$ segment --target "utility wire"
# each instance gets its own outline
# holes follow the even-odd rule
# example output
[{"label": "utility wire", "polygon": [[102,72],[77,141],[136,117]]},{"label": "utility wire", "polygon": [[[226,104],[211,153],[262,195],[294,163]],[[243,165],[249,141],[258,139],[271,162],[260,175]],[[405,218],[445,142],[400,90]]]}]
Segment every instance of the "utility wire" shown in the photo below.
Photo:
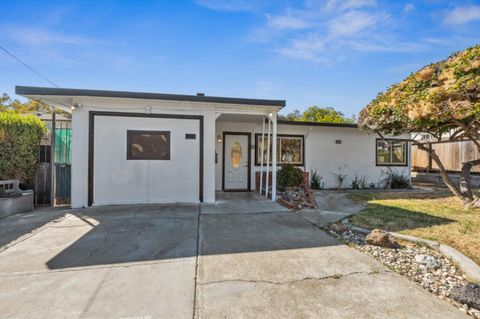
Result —
[{"label": "utility wire", "polygon": [[33,68],[9,51],[2,46],[0,44],[0,49],[4,51],[6,54],[10,56],[17,61],[33,72],[40,77],[54,86],[54,87],[58,88],[60,87],[44,76],[39,72]]}]

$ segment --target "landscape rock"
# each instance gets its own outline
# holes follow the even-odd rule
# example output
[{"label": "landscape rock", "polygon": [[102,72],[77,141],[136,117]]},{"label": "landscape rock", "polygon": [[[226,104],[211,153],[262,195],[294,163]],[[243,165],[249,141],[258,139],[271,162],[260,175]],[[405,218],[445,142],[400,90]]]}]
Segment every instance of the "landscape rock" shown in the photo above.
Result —
[{"label": "landscape rock", "polygon": [[468,283],[468,284],[462,287],[454,287],[450,293],[450,297],[456,301],[460,303],[465,304],[480,311],[480,285],[472,283]]},{"label": "landscape rock", "polygon": [[315,208],[316,204],[313,196],[311,190],[307,189],[304,187],[298,186],[300,187],[290,187],[283,190],[278,190],[278,197],[282,200],[278,202],[292,210],[300,210],[304,208]]},{"label": "landscape rock", "polygon": [[400,248],[400,245],[398,243],[390,233],[383,231],[379,229],[374,229],[369,233],[365,239],[368,244],[382,247],[391,248]]},{"label": "landscape rock", "polygon": [[[373,257],[385,265],[390,269],[406,277],[415,282],[424,289],[451,303],[461,311],[476,319],[480,319],[480,310],[475,309],[472,305],[476,303],[469,303],[462,299],[458,301],[454,300],[452,295],[456,288],[463,287],[468,284],[467,278],[455,264],[448,258],[439,252],[419,244],[406,242],[399,248],[394,249],[367,244],[365,234],[359,232],[355,232],[350,229],[342,233],[336,232],[330,226],[329,230],[333,235],[337,236],[357,249]],[[438,266],[435,268],[430,266]]]},{"label": "landscape rock", "polygon": [[436,269],[440,267],[440,265],[434,257],[430,255],[423,254],[419,254],[415,256],[415,262],[425,265],[428,268],[432,269]]},{"label": "landscape rock", "polygon": [[337,233],[341,234],[349,230],[348,229],[345,225],[344,225],[340,223],[334,223],[329,226],[331,230],[332,230]]}]

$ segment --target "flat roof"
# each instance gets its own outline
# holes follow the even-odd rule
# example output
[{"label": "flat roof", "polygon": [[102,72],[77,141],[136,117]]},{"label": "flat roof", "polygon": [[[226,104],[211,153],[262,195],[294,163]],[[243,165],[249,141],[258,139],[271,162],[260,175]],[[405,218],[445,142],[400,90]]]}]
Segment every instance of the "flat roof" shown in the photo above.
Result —
[{"label": "flat roof", "polygon": [[354,128],[358,128],[358,125],[353,123],[335,123],[315,122],[300,121],[284,120],[278,120],[276,124],[293,125],[310,126],[314,126],[335,127]]},{"label": "flat roof", "polygon": [[23,86],[15,86],[15,93],[19,95],[23,95],[66,96],[75,96],[98,97],[124,98],[139,99],[171,100],[176,101],[186,101],[199,102],[218,103],[269,106],[283,107],[287,104],[285,100],[256,99],[246,98],[222,97],[215,96],[195,95],[171,94],[121,91],[101,90],[80,89],[62,88],[39,87]]}]

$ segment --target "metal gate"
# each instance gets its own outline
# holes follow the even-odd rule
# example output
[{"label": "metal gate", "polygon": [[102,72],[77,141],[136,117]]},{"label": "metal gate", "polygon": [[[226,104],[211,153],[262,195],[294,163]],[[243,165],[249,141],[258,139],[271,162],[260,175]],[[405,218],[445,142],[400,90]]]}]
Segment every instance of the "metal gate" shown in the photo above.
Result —
[{"label": "metal gate", "polygon": [[[55,134],[52,134],[52,120],[50,114],[50,118],[44,119],[48,129],[48,133],[44,137],[40,147],[39,162],[37,169],[35,183],[35,203],[38,205],[50,205],[54,206],[61,205],[69,205],[71,194],[71,143],[72,135],[70,119],[59,116],[55,121]],[[54,146],[54,152],[52,152],[52,143]],[[52,156],[54,168],[52,171]]]},{"label": "metal gate", "polygon": [[70,127],[62,127],[63,124],[70,124],[60,122],[55,131],[55,152],[54,161],[55,169],[54,173],[55,177],[55,183],[53,187],[55,196],[54,197],[54,205],[66,205],[70,204],[71,190],[71,146],[72,132]]}]

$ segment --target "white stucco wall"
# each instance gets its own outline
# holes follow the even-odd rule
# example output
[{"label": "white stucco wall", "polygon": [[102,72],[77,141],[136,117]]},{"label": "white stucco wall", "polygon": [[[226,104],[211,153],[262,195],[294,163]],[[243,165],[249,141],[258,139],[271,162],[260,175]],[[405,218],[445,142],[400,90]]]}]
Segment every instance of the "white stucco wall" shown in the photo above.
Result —
[{"label": "white stucco wall", "polygon": [[[193,115],[203,115],[204,126],[203,161],[203,202],[215,202],[215,193],[216,185],[215,180],[216,172],[215,157],[216,141],[215,122],[219,113],[236,113],[265,114],[269,110],[264,106],[258,105],[242,105],[215,103],[180,101],[150,100],[115,98],[81,97],[74,97],[72,103],[79,103],[83,106],[74,110],[72,116],[72,204],[72,208],[88,207],[88,153],[89,111],[127,112],[132,113],[146,113],[148,107],[151,113],[162,114]],[[183,161],[189,161],[189,158],[184,158],[177,163],[181,167]]]},{"label": "white stucco wall", "polygon": [[[107,98],[76,98],[74,103],[80,103],[84,106],[76,109],[72,115],[72,208],[88,207],[88,147],[89,111],[106,111],[119,112],[146,113],[145,106],[151,106],[151,113],[166,114],[200,115],[204,117],[204,147],[203,170],[204,174],[203,179],[203,198],[205,202],[215,202],[214,158],[215,124],[215,106],[205,103],[201,107],[191,102],[146,100],[113,99]],[[189,161],[189,158],[182,158],[178,164],[182,165],[181,161]]]},{"label": "white stucco wall", "polygon": [[[350,187],[354,175],[365,175],[369,181],[376,184],[385,177],[382,172],[388,169],[383,166],[376,166],[375,157],[375,141],[378,136],[374,135],[368,135],[355,128],[309,126],[291,125],[278,125],[278,134],[292,134],[305,136],[305,166],[300,168],[310,172],[316,170],[323,178],[326,188],[336,188],[338,183],[334,173],[338,173],[338,169],[342,166],[342,174],[348,175],[344,184],[345,187]],[[254,134],[263,132],[261,123],[235,123],[217,122],[215,134],[221,136],[223,131],[246,132],[251,132],[251,161],[252,165],[251,180],[251,188],[255,190],[255,172],[260,170],[260,166],[254,166]],[[216,174],[216,190],[222,190],[222,144],[216,143],[215,150],[218,154],[218,162],[215,166]],[[391,168],[410,176],[410,167],[396,166]],[[336,144],[335,140],[341,140],[342,144]],[[394,138],[408,138],[407,135]],[[409,148],[408,153],[409,157],[411,153]],[[410,157],[407,164],[411,162]]]}]

